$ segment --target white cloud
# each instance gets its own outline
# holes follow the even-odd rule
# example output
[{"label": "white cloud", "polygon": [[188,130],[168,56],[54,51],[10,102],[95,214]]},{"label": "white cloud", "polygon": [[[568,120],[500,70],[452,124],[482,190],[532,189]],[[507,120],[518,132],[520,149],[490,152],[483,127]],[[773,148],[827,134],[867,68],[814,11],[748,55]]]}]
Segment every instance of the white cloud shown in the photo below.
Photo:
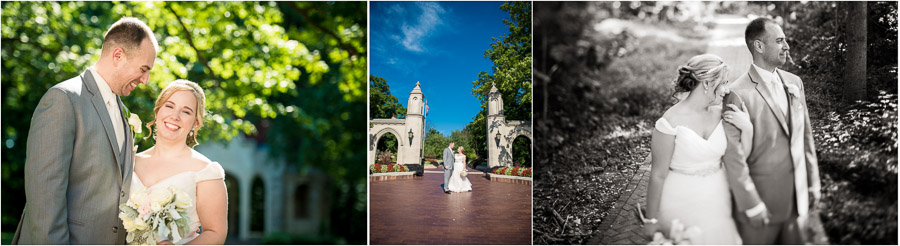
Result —
[{"label": "white cloud", "polygon": [[[408,50],[417,53],[425,52],[426,50],[423,46],[424,41],[430,36],[432,36],[434,30],[439,26],[443,24],[443,15],[447,12],[438,2],[416,2],[415,6],[421,11],[421,15],[417,19],[415,23],[402,23],[400,27],[402,33],[402,37],[398,36],[393,37],[398,41]],[[392,11],[403,11],[403,9],[396,10],[392,7]]]}]

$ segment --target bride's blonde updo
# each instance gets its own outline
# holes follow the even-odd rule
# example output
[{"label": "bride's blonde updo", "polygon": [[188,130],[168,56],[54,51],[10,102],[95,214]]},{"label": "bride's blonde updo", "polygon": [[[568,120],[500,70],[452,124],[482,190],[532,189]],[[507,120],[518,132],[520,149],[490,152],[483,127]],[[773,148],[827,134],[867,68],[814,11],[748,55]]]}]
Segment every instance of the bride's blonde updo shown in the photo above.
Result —
[{"label": "bride's blonde updo", "polygon": [[197,101],[197,107],[195,117],[196,127],[192,127],[192,129],[187,136],[186,143],[189,147],[193,147],[199,144],[197,137],[197,133],[203,125],[203,121],[206,113],[205,106],[205,94],[202,88],[194,82],[182,79],[179,79],[172,82],[160,92],[154,106],[154,119],[146,124],[147,128],[153,130],[152,126],[155,124],[155,116],[163,105],[175,92],[182,91],[188,91],[192,93]]},{"label": "bride's blonde updo", "polygon": [[[678,99],[677,95],[683,93],[689,93],[694,90],[697,86],[703,86],[705,91],[711,89],[715,90],[718,97],[720,87],[724,90],[725,80],[728,74],[729,68],[720,57],[710,54],[705,54],[692,57],[686,64],[678,67],[678,76],[673,82],[673,88],[674,90],[673,97]],[[715,101],[721,100],[717,98]]]}]

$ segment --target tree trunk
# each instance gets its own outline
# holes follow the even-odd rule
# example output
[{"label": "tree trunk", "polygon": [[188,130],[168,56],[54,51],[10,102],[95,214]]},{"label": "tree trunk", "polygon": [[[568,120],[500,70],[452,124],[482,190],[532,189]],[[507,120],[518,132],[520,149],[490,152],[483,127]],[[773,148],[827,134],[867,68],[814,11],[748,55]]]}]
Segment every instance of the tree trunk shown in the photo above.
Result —
[{"label": "tree trunk", "polygon": [[867,73],[866,69],[867,51],[867,3],[863,1],[853,2],[848,3],[848,13],[846,22],[848,34],[847,60],[847,71],[845,75],[844,90],[844,100],[851,103],[860,100],[864,100],[866,95],[866,83]]}]

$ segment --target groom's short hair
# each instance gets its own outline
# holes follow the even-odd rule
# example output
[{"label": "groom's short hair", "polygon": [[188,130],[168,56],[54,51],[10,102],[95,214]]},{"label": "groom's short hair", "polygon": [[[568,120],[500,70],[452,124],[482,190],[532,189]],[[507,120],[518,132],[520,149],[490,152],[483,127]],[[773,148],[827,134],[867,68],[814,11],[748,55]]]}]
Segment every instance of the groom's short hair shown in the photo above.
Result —
[{"label": "groom's short hair", "polygon": [[140,46],[143,41],[149,38],[155,50],[158,52],[159,48],[157,40],[152,31],[143,21],[133,17],[124,17],[111,25],[111,26],[104,36],[102,47],[102,52],[109,52],[109,50],[117,46],[122,47],[127,55],[129,54]]},{"label": "groom's short hair", "polygon": [[759,18],[755,19],[749,23],[745,31],[745,42],[748,48],[753,54],[753,41],[759,39],[766,34],[766,24],[771,24],[778,25],[778,23],[772,19],[764,17]]}]

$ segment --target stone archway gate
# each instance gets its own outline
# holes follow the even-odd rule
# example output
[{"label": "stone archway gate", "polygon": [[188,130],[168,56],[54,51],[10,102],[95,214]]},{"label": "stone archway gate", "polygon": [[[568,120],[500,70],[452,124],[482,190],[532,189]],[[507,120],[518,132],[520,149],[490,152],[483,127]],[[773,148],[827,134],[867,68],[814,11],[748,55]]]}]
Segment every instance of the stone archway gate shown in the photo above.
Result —
[{"label": "stone archway gate", "polygon": [[407,114],[405,119],[371,119],[368,132],[369,136],[369,145],[367,149],[368,159],[367,165],[376,163],[376,152],[378,140],[387,133],[393,134],[398,140],[397,158],[396,162],[399,164],[421,164],[422,154],[424,143],[422,136],[424,136],[424,96],[421,89],[418,81],[415,88],[410,92],[407,107]]},{"label": "stone archway gate", "polygon": [[503,111],[503,106],[502,95],[492,83],[492,87],[489,93],[489,98],[488,113],[486,121],[487,125],[488,153],[488,161],[489,167],[502,166],[512,166],[513,141],[520,136],[524,136],[528,138],[533,146],[534,142],[533,138],[532,121],[507,121]]}]

